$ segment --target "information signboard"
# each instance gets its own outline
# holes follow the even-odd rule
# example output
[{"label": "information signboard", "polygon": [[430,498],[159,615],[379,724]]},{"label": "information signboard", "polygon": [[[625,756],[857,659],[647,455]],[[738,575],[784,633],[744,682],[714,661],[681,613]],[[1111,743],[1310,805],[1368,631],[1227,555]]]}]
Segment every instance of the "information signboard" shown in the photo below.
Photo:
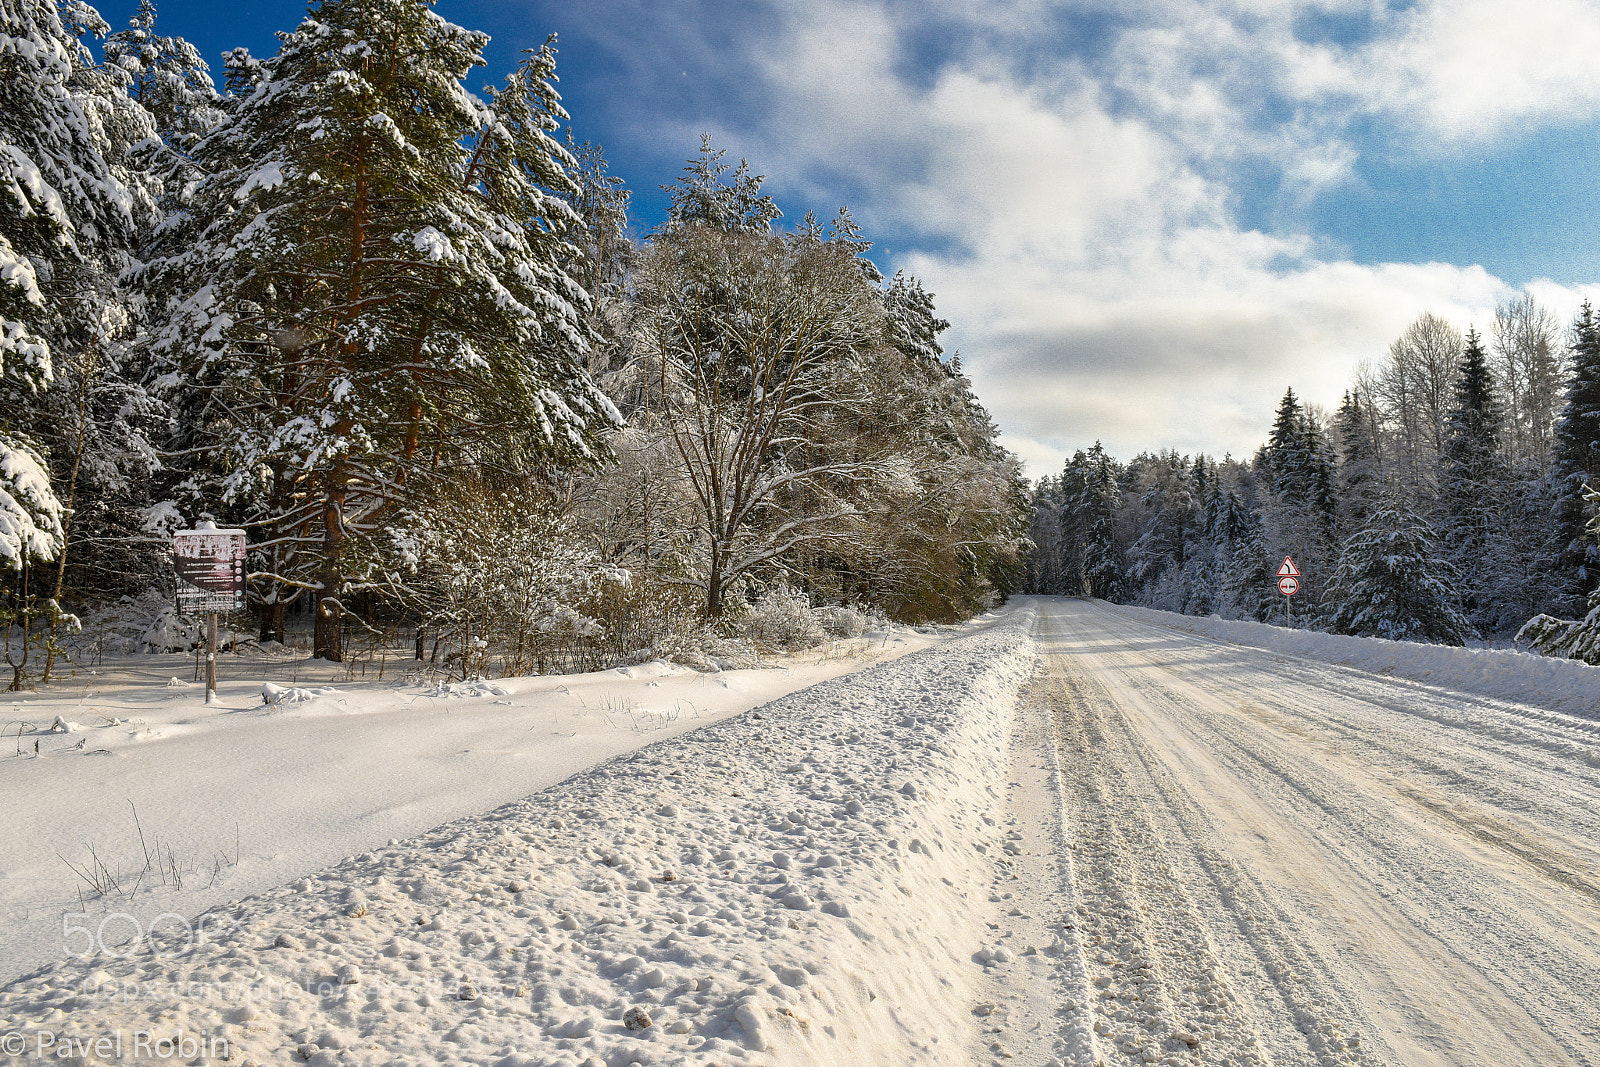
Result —
[{"label": "information signboard", "polygon": [[245,559],[246,555],[246,536],[244,530],[211,528],[175,532],[173,544],[174,561],[177,574],[177,608],[186,614],[241,611],[246,605]]}]

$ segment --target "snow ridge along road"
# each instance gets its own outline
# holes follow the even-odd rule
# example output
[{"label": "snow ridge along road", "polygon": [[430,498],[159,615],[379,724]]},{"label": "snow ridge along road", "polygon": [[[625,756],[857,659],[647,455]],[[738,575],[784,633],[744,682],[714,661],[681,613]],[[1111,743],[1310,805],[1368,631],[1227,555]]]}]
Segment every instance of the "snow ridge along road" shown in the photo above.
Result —
[{"label": "snow ridge along road", "polygon": [[[680,1065],[970,1065],[993,861],[1004,843],[1005,780],[1015,695],[1035,666],[1031,609],[1024,605],[968,635],[880,667],[800,691],[757,710],[609,762],[483,817],[465,819],[209,914],[204,944],[173,936],[124,958],[54,964],[0,992],[0,1057],[27,1064],[78,1048],[115,1062],[158,1062],[162,1050],[193,1050],[235,1064],[495,1064],[501,1067],[611,1067]],[[92,1051],[120,1033],[120,1057]],[[154,1053],[137,1055],[137,1034]]]},{"label": "snow ridge along road", "polygon": [[[1059,1062],[1093,1064],[1534,1065],[1600,1065],[1600,782],[1591,723],[1541,712],[1533,734],[1527,708],[1185,634],[1091,601],[1038,599],[1039,639],[1046,668],[1028,691],[1016,721],[1045,720],[1058,768],[1053,796],[1013,797],[1019,814],[1061,803],[1059,871],[1075,911],[1062,922],[1066,958],[1082,956],[1088,1003],[1062,1002],[1051,1048]],[[1050,907],[1048,892],[1023,911]]]}]

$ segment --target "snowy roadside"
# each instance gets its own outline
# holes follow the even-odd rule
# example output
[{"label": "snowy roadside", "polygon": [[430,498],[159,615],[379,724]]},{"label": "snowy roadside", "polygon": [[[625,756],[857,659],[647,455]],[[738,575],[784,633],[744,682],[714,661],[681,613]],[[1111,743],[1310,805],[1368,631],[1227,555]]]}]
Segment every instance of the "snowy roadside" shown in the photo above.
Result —
[{"label": "snowy roadside", "polygon": [[969,1055],[991,864],[987,854],[1001,844],[1009,732],[1017,691],[1033,669],[1032,611],[1024,606],[965,636],[894,662],[790,695],[760,709],[606,763],[526,799],[359,857],[288,886],[212,912],[204,939],[180,932],[127,958],[58,963],[0,993],[0,1052],[20,1064],[65,1047],[116,1060],[90,1043],[122,1038],[121,1063],[182,1052],[240,1063],[487,1063],[555,1067],[693,1064],[965,1064]]},{"label": "snowy roadside", "polygon": [[1600,724],[1600,669],[1578,661],[1549,658],[1516,650],[1464,648],[1328,634],[1258,623],[1179,615],[1163,611],[1098,602],[1127,618],[1232,644],[1243,645],[1383,674],[1391,677],[1462,690],[1475,697],[1511,701]]},{"label": "snowy roadside", "polygon": [[[64,924],[84,927],[109,947],[142,935],[159,916],[168,930],[218,904],[279,886],[365,851],[507,804],[625,752],[719,721],[796,690],[947,639],[962,630],[915,631],[897,627],[870,640],[844,641],[780,660],[783,666],[702,673],[658,661],[582,675],[528,677],[446,685],[347,681],[335,665],[228,657],[218,704],[206,706],[182,656],[137,656],[70,678],[48,691],[6,695],[7,726],[0,775],[0,985],[64,956]],[[269,672],[285,685],[262,685]]]}]

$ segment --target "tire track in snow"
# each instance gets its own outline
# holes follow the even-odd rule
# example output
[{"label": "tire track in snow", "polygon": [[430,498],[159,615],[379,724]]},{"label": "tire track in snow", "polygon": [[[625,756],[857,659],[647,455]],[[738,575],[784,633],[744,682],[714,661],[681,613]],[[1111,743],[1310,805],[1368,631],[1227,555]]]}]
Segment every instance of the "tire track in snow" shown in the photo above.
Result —
[{"label": "tire track in snow", "polygon": [[1207,925],[1164,855],[1163,844],[1139,803],[1141,790],[1129,778],[1142,768],[1137,760],[1118,760],[1127,753],[1105,719],[1105,699],[1060,657],[1052,655],[1048,690],[1045,695],[1057,747],[1079,907],[1078,932],[1090,978],[1097,1063],[1235,1064],[1244,1067],[1271,1064],[1234,983],[1216,956]]},{"label": "tire track in snow", "polygon": [[[1307,665],[1154,629],[1087,605],[1068,608],[1074,648],[1122,714],[1151,783],[1169,800],[1152,808],[1171,817],[1170,829],[1216,888],[1216,906],[1235,915],[1242,941],[1266,961],[1284,952],[1297,960],[1264,966],[1277,982],[1283,973],[1332,989],[1348,988],[1347,1017],[1374,1029],[1402,1063],[1593,1064],[1600,1041],[1592,1007],[1600,993],[1600,929],[1583,866],[1589,845],[1527,821],[1524,810],[1551,807],[1562,794],[1584,793],[1588,768],[1553,756],[1545,738],[1519,764],[1507,732],[1490,723],[1460,729],[1465,712],[1448,706],[1448,695],[1411,683],[1394,686],[1335,666],[1327,671],[1334,684]],[[1475,800],[1462,798],[1474,779],[1450,772],[1439,753],[1478,739]],[[1483,803],[1485,797],[1502,797],[1520,809],[1504,814]],[[1446,704],[1414,715],[1417,700]],[[1298,1029],[1313,1019],[1291,1011]],[[1222,937],[1225,959],[1239,960]]]}]

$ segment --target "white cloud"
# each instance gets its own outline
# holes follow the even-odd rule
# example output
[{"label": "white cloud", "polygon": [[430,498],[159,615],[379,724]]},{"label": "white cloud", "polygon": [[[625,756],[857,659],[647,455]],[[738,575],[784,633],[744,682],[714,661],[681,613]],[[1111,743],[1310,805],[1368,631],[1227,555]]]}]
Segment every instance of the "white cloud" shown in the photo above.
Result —
[{"label": "white cloud", "polygon": [[[1512,5],[1500,0],[1424,0],[1398,14],[1393,0],[1152,0],[1142,3],[1078,0],[1076,8],[1114,16],[1105,52],[1038,54],[1039,36],[1062,7],[1029,0],[939,5],[937,18],[970,31],[970,43],[938,70],[922,65],[911,44],[930,16],[926,5],[895,0],[786,0],[771,7],[768,31],[717,61],[737,73],[743,107],[672,116],[669,135],[689,146],[702,127],[761,165],[781,203],[808,202],[827,212],[846,189],[869,234],[893,233],[904,265],[933,291],[983,399],[1034,476],[1055,470],[1064,454],[1101,438],[1118,456],[1156,448],[1249,454],[1264,438],[1284,388],[1332,409],[1360,361],[1382,357],[1390,341],[1424,310],[1483,329],[1508,288],[1481,268],[1463,264],[1359,264],[1328,257],[1316,235],[1294,228],[1294,210],[1351,177],[1359,157],[1351,122],[1385,116],[1405,126],[1420,153],[1432,142],[1490,138],[1522,121],[1562,121],[1600,104],[1600,6],[1581,0]],[[1356,43],[1302,40],[1300,21],[1309,11],[1349,16],[1372,32]],[[1237,222],[1245,197],[1275,199],[1291,218],[1269,233]],[[1535,286],[1535,295],[1566,316],[1579,293]],[[664,123],[641,114],[660,140]],[[644,6],[640,18],[672,19]]]},{"label": "white cloud", "polygon": [[1538,0],[1514,4],[1501,0],[1429,0],[1396,19],[1396,33],[1362,51],[1353,67],[1357,84],[1368,86],[1380,104],[1396,113],[1421,118],[1433,132],[1449,140],[1481,142],[1491,140],[1522,124],[1539,124],[1591,117],[1600,101],[1600,7],[1587,0]]},{"label": "white cloud", "polygon": [[[1054,468],[1064,453],[1100,438],[1119,455],[1163,447],[1247,454],[1264,438],[1275,404],[1287,386],[1314,402],[1334,406],[1360,360],[1381,356],[1392,338],[1425,309],[1459,321],[1484,321],[1505,288],[1480,268],[1432,264],[1365,266],[1317,259],[1309,236],[1251,231],[1229,221],[1230,186],[1206,172],[1188,145],[1196,128],[1228,125],[1228,104],[1219,92],[1197,90],[1156,115],[1111,108],[1108,91],[1088,77],[1057,78],[1046,88],[1019,81],[1000,65],[976,58],[915,88],[895,76],[900,38],[885,9],[853,4],[817,11],[761,50],[762,69],[783,88],[776,135],[758,150],[774,172],[822,189],[842,170],[871,191],[865,208],[875,224],[918,232],[941,251],[912,253],[899,260],[934,292],[983,399],[1035,476]],[[1307,183],[1327,182],[1348,165],[1349,148],[1334,141],[1294,158]]]}]

